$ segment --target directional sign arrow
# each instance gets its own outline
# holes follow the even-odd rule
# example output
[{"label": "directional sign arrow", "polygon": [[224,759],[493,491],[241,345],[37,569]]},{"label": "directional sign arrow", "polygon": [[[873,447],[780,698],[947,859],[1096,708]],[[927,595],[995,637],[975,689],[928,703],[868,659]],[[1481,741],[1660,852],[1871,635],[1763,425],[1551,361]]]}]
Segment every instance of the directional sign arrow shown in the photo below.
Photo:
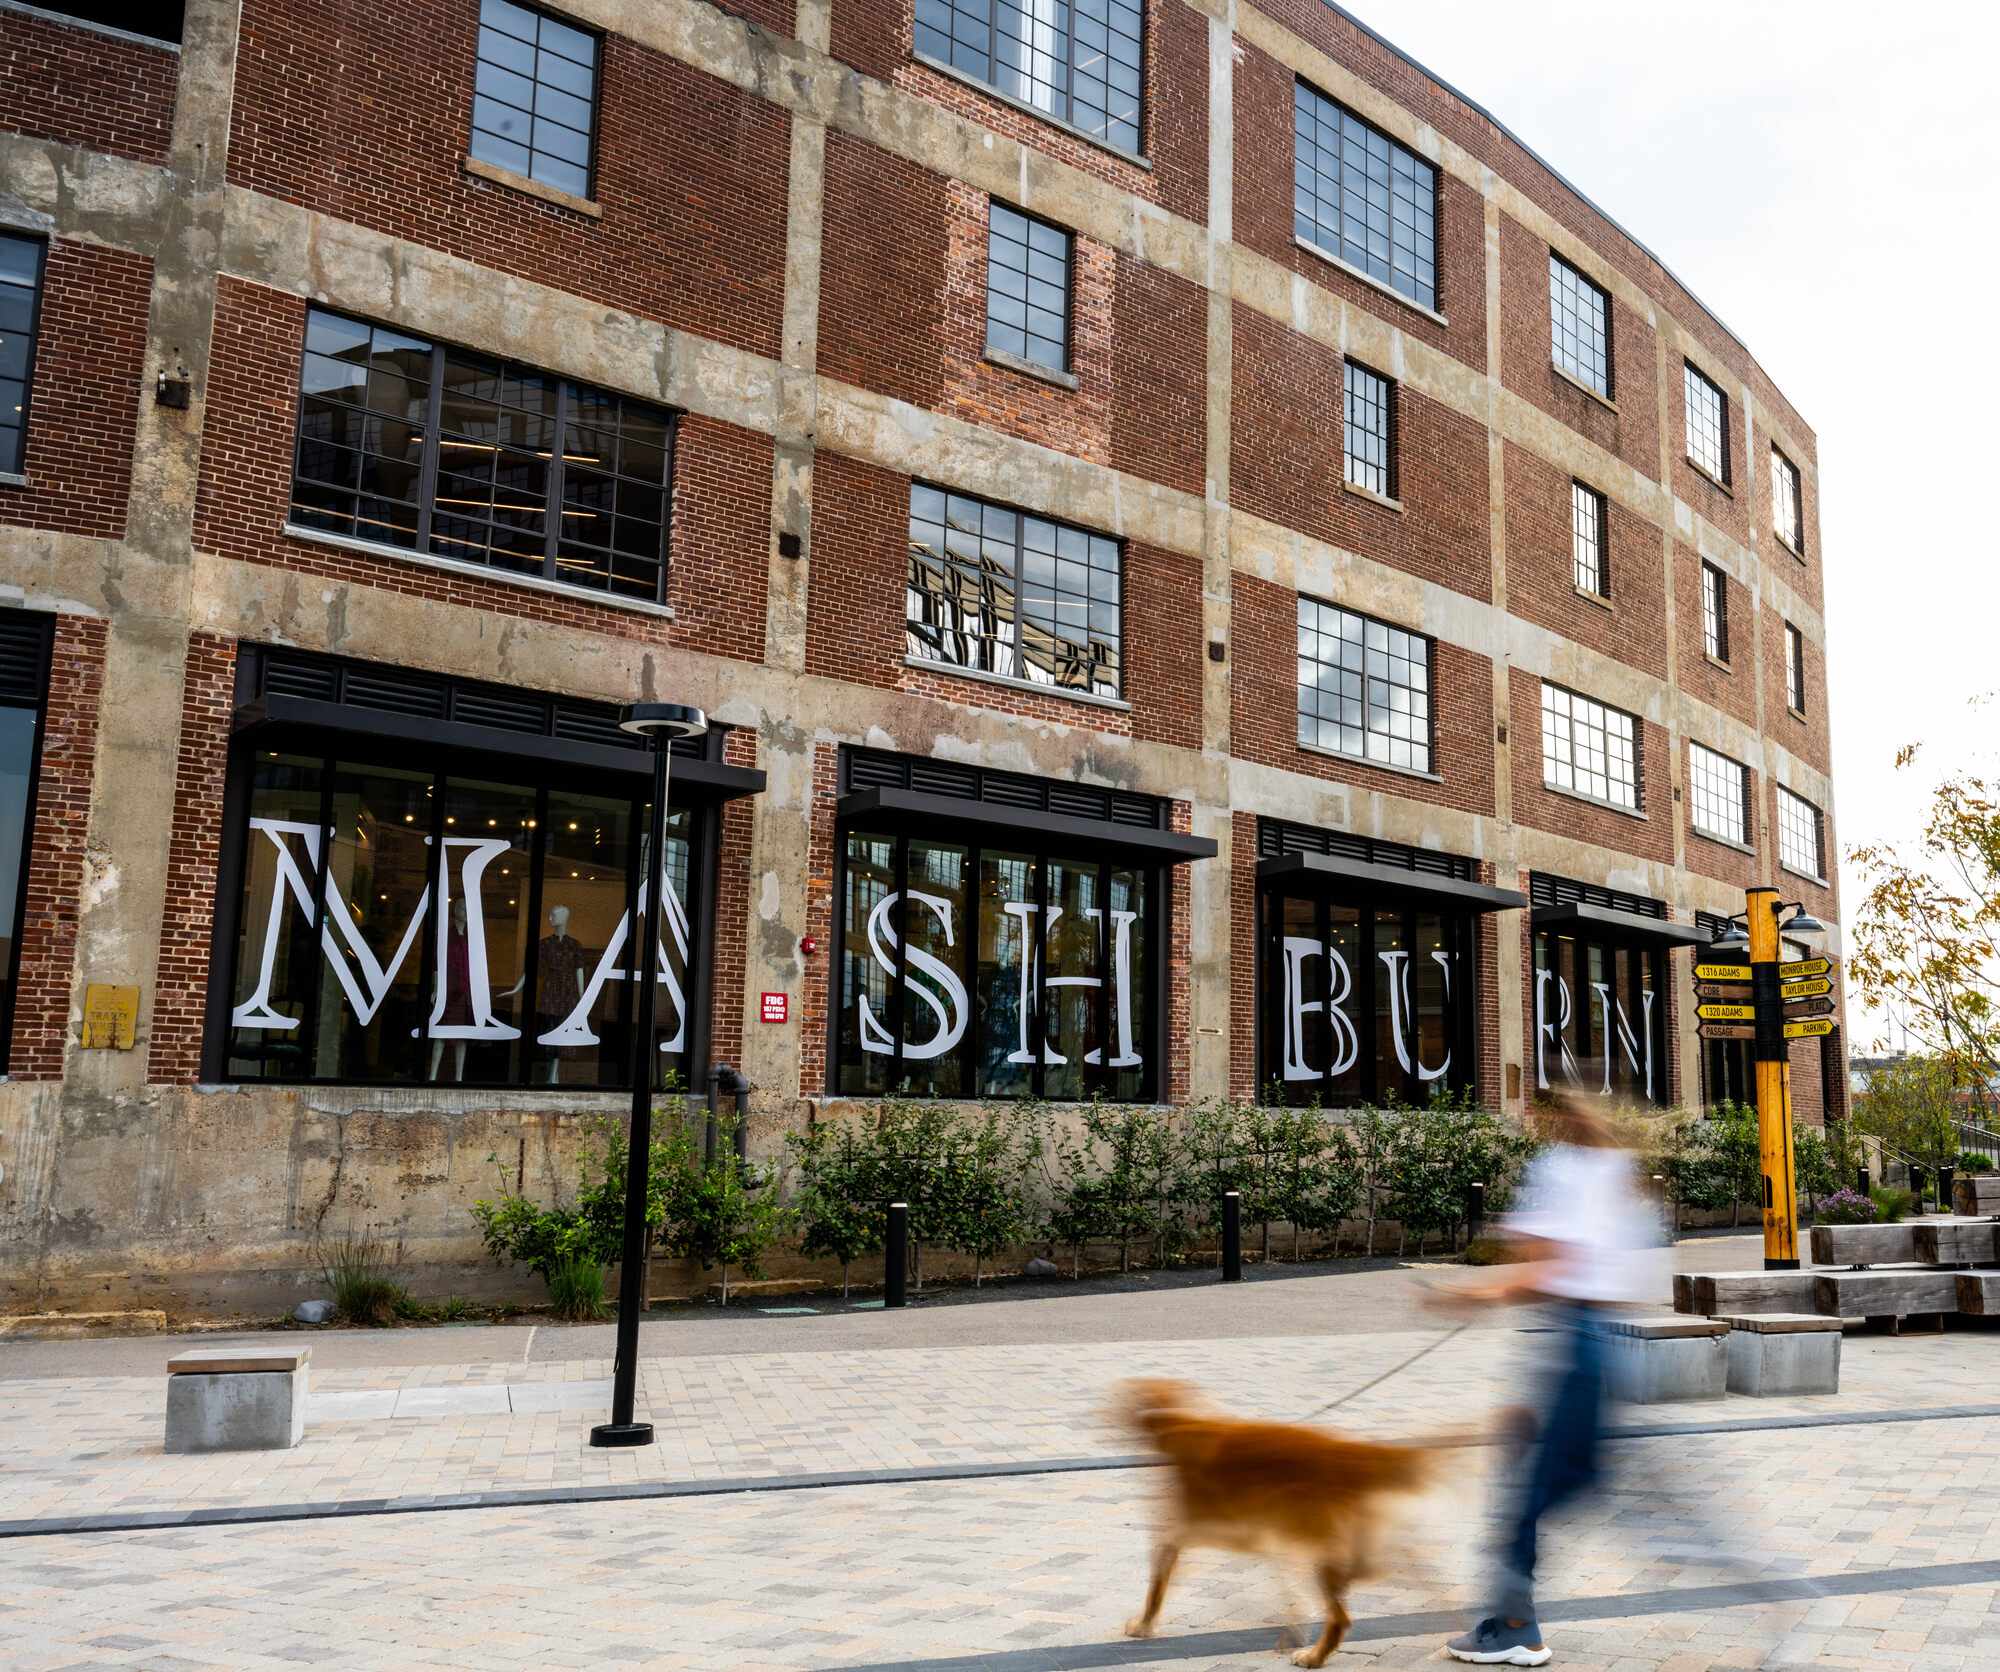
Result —
[{"label": "directional sign arrow", "polygon": [[1694,989],[1698,1000],[1748,1003],[1753,999],[1754,989],[1750,983],[1729,983],[1697,982]]},{"label": "directional sign arrow", "polygon": [[1834,961],[1826,957],[1816,957],[1780,964],[1779,971],[1781,978],[1787,981],[1798,978],[1828,975]]},{"label": "directional sign arrow", "polygon": [[1785,1022],[1783,1030],[1785,1038],[1796,1038],[1822,1036],[1832,1033],[1835,1024],[1829,1019],[1822,1019]]},{"label": "directional sign arrow", "polygon": [[1703,1039],[1737,1039],[1741,1040],[1754,1039],[1757,1031],[1754,1026],[1718,1023],[1702,1023],[1698,1028],[1698,1036]]},{"label": "directional sign arrow", "polygon": [[1785,1000],[1827,994],[1832,990],[1832,983],[1826,978],[1815,978],[1790,981],[1782,983],[1781,993]]},{"label": "directional sign arrow", "polygon": [[1753,1022],[1757,1019],[1754,1005],[1744,1004],[1702,1004],[1697,1006],[1697,1017],[1703,1021],[1734,1022]]},{"label": "directional sign arrow", "polygon": [[1835,1010],[1831,998],[1819,997],[1787,1002],[1783,1008],[1783,1015],[1788,1020],[1797,1018],[1830,1015]]},{"label": "directional sign arrow", "polygon": [[1751,977],[1748,964],[1696,963],[1693,972],[1696,980],[1745,981]]}]

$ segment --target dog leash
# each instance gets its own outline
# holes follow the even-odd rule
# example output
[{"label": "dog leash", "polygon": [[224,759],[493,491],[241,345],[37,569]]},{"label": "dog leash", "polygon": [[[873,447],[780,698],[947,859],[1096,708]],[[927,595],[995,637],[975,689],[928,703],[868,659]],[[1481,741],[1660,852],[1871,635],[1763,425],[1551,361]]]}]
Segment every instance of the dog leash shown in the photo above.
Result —
[{"label": "dog leash", "polygon": [[1467,1320],[1421,1348],[1408,1358],[1377,1376],[1367,1383],[1308,1413],[1301,1421],[1310,1421],[1344,1404],[1403,1371],[1431,1352],[1447,1343],[1471,1326],[1471,1320]]}]

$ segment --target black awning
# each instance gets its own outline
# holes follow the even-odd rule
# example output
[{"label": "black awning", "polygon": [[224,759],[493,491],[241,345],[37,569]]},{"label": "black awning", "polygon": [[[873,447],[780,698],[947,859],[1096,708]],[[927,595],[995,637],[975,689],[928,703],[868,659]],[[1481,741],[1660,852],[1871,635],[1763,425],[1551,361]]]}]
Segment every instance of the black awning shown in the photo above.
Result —
[{"label": "black awning", "polygon": [[1533,929],[1670,950],[1681,946],[1708,946],[1712,938],[1706,931],[1660,919],[1584,903],[1576,903],[1536,907],[1532,916]]},{"label": "black awning", "polygon": [[886,831],[922,831],[943,824],[999,834],[1025,845],[1049,837],[1124,853],[1140,860],[1173,864],[1216,856],[1219,846],[1212,838],[983,801],[977,801],[889,787],[864,789],[844,795],[836,805],[841,823],[861,822]]},{"label": "black awning", "polygon": [[1422,904],[1481,913],[1524,908],[1529,904],[1526,894],[1441,874],[1414,870],[1406,867],[1318,853],[1295,853],[1261,859],[1258,864],[1259,882],[1291,878],[1304,881],[1366,885],[1370,890]]},{"label": "black awning", "polygon": [[[535,761],[549,766],[651,778],[651,750],[599,744],[273,693],[240,705],[233,712],[232,731],[241,735],[281,727],[330,739],[338,735],[363,736],[468,754]],[[767,783],[764,771],[675,754],[672,761],[670,799],[719,802],[762,793]]]}]

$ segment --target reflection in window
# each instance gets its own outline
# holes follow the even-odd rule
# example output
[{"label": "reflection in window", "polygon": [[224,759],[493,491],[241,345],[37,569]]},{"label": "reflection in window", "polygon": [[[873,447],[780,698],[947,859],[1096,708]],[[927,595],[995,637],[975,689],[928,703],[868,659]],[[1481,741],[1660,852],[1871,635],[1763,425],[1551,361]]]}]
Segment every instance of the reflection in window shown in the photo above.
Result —
[{"label": "reflection in window", "polygon": [[[308,315],[291,511],[294,524],[627,597],[656,600],[663,596],[670,507],[673,418],[666,410],[637,400],[314,309]],[[435,488],[423,491],[424,467],[435,459]]]},{"label": "reflection in window", "polygon": [[1271,891],[1259,899],[1262,926],[1261,1077],[1268,1094],[1288,1103],[1339,1106],[1385,1101],[1426,1102],[1436,1091],[1459,1091],[1474,1081],[1471,918]]},{"label": "reflection in window", "polygon": [[1747,819],[1748,797],[1748,768],[1701,745],[1690,742],[1690,821],[1697,831],[1732,843],[1747,844],[1750,840]]},{"label": "reflection in window", "polygon": [[[649,811],[633,800],[434,774],[430,771],[263,750],[252,767],[237,940],[227,1072],[231,1077],[294,1080],[615,1086],[628,1081],[631,1062],[632,911],[646,846]],[[694,973],[690,924],[693,816],[687,808],[671,809],[655,1035],[660,1072],[687,1072]]]},{"label": "reflection in window", "polygon": [[1301,80],[1295,87],[1295,235],[1310,245],[1356,268],[1426,308],[1436,309],[1436,226],[1437,174],[1434,167]]},{"label": "reflection in window", "polygon": [[1550,258],[1552,359],[1557,366],[1608,399],[1610,395],[1609,297],[1602,289],[1552,252]]},{"label": "reflection in window", "polygon": [[1779,848],[1781,861],[1788,870],[1823,882],[1826,874],[1822,813],[1818,808],[1787,788],[1779,786],[1777,791]]},{"label": "reflection in window", "polygon": [[952,1097],[1142,1098],[1154,1095],[1152,966],[1156,872],[1111,862],[904,836],[854,832],[845,834],[837,932],[839,1009],[832,1089],[841,1094]]},{"label": "reflection in window", "polygon": [[1344,365],[1344,469],[1346,482],[1387,498],[1396,497],[1392,424],[1393,413],[1390,381],[1351,360]]},{"label": "reflection in window", "polygon": [[908,656],[1110,697],[1119,696],[1121,655],[1121,552],[1117,540],[918,483],[912,483],[906,615]]},{"label": "reflection in window", "polygon": [[1299,742],[1418,772],[1430,772],[1432,731],[1430,643],[1426,638],[1301,594],[1298,619]]},{"label": "reflection in window", "polygon": [[0,234],[0,472],[19,474],[26,472],[25,451],[26,425],[45,246],[42,240]]},{"label": "reflection in window", "polygon": [[1726,576],[1720,568],[1704,563],[1701,569],[1704,647],[1705,654],[1719,662],[1727,662],[1729,658],[1729,626]]},{"label": "reflection in window", "polygon": [[1796,713],[1804,714],[1805,697],[1804,641],[1799,629],[1791,623],[1785,623],[1783,627],[1787,707]]},{"label": "reflection in window", "polygon": [[1071,238],[1067,232],[1025,215],[996,200],[990,204],[987,292],[987,346],[1060,372],[1068,369],[1068,330]]},{"label": "reflection in window", "polygon": [[597,75],[597,37],[507,0],[482,0],[470,155],[581,198],[590,196],[594,103]]},{"label": "reflection in window", "polygon": [[1780,540],[1796,554],[1803,555],[1801,478],[1797,467],[1775,447],[1771,450],[1774,528]]},{"label": "reflection in window", "polygon": [[1725,485],[1729,483],[1727,413],[1727,399],[1718,387],[1690,364],[1684,364],[1686,456],[1716,481]]},{"label": "reflection in window", "polygon": [[1666,1041],[1666,1003],[1662,954],[1653,950],[1605,945],[1539,931],[1534,938],[1535,1089],[1539,1092],[1580,1093],[1636,1102],[1664,1104],[1669,1101]]},{"label": "reflection in window", "polygon": [[1609,597],[1608,576],[1604,545],[1606,510],[1603,496],[1579,482],[1572,482],[1573,541],[1573,579],[1577,590]]},{"label": "reflection in window", "polygon": [[1545,681],[1542,685],[1542,722],[1545,781],[1556,787],[1635,811],[1640,805],[1638,757],[1639,724],[1636,718]]},{"label": "reflection in window", "polygon": [[1043,113],[1128,152],[1140,151],[1143,6],[1134,0],[917,0],[914,22],[914,50],[946,64]]},{"label": "reflection in window", "polygon": [[29,842],[29,826],[36,772],[37,712],[30,707],[0,706],[0,937],[0,1023],[12,1017],[16,963],[22,911],[21,880]]}]

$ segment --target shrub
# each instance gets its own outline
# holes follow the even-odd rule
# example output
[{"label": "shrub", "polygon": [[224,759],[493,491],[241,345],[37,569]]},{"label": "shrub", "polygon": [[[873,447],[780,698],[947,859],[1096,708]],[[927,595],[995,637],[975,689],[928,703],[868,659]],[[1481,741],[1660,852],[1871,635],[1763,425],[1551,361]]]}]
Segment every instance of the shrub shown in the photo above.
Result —
[{"label": "shrub", "polygon": [[1874,1223],[1877,1219],[1877,1207],[1874,1201],[1860,1195],[1850,1188],[1844,1188],[1818,1199],[1816,1217],[1821,1224],[1838,1225]]},{"label": "shrub", "polygon": [[467,1298],[453,1292],[447,1294],[436,1310],[436,1315],[441,1321],[452,1322],[461,1321],[470,1317],[474,1310],[473,1305]]},{"label": "shrub", "polygon": [[1961,1151],[1957,1158],[1957,1170],[1968,1174],[1989,1172],[1993,1170],[1993,1162],[1991,1157],[1983,1152]]},{"label": "shrub", "polygon": [[1890,1186],[1872,1186],[1869,1194],[1882,1223],[1896,1223],[1901,1221],[1915,1205],[1915,1194],[1907,1188]]},{"label": "shrub", "polygon": [[572,1255],[559,1258],[547,1275],[552,1311],[557,1318],[573,1322],[591,1322],[604,1318],[611,1310],[605,1299],[604,1271],[594,1258],[584,1255]]},{"label": "shrub", "polygon": [[399,1317],[409,1316],[416,1305],[406,1289],[390,1276],[395,1264],[382,1244],[375,1239],[350,1237],[320,1250],[318,1257],[338,1315],[349,1323],[371,1327],[387,1327]]},{"label": "shrub", "polygon": [[806,1258],[833,1257],[842,1263],[842,1297],[848,1296],[851,1260],[883,1249],[886,1230],[885,1196],[880,1188],[873,1147],[851,1123],[821,1125],[786,1135],[798,1168],[792,1203],[801,1234],[800,1251]]}]

